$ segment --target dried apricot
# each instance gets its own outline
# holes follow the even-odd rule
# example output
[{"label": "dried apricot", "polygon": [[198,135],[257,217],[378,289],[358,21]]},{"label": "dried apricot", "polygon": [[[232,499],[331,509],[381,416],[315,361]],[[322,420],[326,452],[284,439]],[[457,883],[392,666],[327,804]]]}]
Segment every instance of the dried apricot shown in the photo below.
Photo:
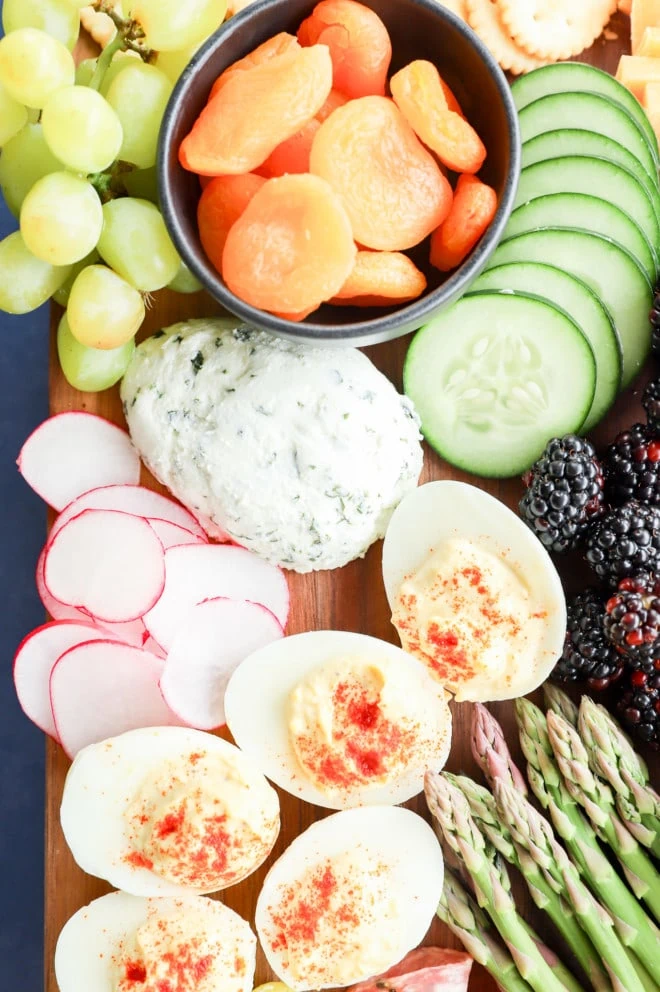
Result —
[{"label": "dried apricot", "polygon": [[463,173],[476,173],[481,167],[486,157],[486,148],[474,128],[458,113],[450,109],[438,71],[432,63],[424,60],[417,60],[404,67],[390,79],[390,87],[394,101],[419,138],[437,155],[441,162],[451,170]]},{"label": "dried apricot", "polygon": [[443,272],[456,268],[472,250],[483,235],[495,216],[497,205],[497,196],[494,190],[472,174],[463,174],[459,178],[456,188],[452,207],[445,221],[432,235],[430,260],[432,265]]},{"label": "dried apricot", "polygon": [[288,51],[254,67],[249,71],[236,73],[207,105],[180,147],[179,156],[182,167],[203,175],[242,174],[256,170],[279,144],[296,134],[324,105],[332,87],[332,65],[326,45],[317,45],[309,48]]},{"label": "dried apricot", "polygon": [[350,101],[332,113],[319,129],[313,143],[310,164],[311,171],[326,180],[340,195],[351,221],[355,241],[368,248],[390,251],[402,251],[419,243],[441,224],[449,212],[452,200],[451,187],[432,155],[422,145],[394,103],[389,98],[370,96]]},{"label": "dried apricot", "polygon": [[321,123],[327,119],[333,111],[344,105],[349,99],[337,89],[332,89],[328,97],[323,106],[316,115],[316,119]]},{"label": "dried apricot", "polygon": [[264,162],[259,171],[263,176],[274,177],[289,174],[305,173],[309,171],[310,157],[313,141],[320,126],[319,119],[315,118],[310,121],[295,135],[279,145]]},{"label": "dried apricot", "polygon": [[266,182],[265,178],[250,173],[237,176],[220,176],[210,180],[199,201],[197,217],[200,237],[204,251],[219,273],[222,269],[222,256],[227,237],[232,226],[241,215],[255,194]]},{"label": "dried apricot", "polygon": [[222,273],[228,287],[236,296],[258,308],[281,314],[296,314],[314,308],[337,293],[348,277],[354,263],[356,252],[349,219],[339,197],[324,179],[307,174],[285,176],[268,180],[258,191],[229,232],[223,253]]},{"label": "dried apricot", "polygon": [[303,21],[298,31],[298,41],[304,46],[323,44],[329,47],[334,69],[334,87],[351,98],[369,95],[384,95],[388,71],[392,55],[392,46],[387,29],[381,19],[373,10],[353,0],[321,0],[307,19]]},{"label": "dried apricot", "polygon": [[427,282],[425,277],[408,256],[398,252],[381,252],[359,251],[352,271],[338,293],[329,302],[338,305],[351,305],[360,307],[373,306],[386,306],[410,301],[420,296],[426,288]]},{"label": "dried apricot", "polygon": [[209,102],[235,74],[251,69],[266,62],[275,57],[290,51],[299,49],[299,44],[295,36],[285,32],[281,32],[260,45],[246,56],[229,66],[215,81],[209,95]]}]

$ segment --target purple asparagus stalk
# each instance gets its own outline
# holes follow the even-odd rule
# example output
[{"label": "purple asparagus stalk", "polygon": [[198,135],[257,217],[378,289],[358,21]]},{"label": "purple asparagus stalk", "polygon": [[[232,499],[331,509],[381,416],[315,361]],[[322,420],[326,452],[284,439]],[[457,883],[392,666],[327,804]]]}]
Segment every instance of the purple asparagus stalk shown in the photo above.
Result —
[{"label": "purple asparagus stalk", "polygon": [[528,794],[528,787],[524,777],[512,758],[501,727],[497,720],[483,704],[475,702],[473,710],[471,743],[473,756],[481,768],[491,788],[496,780],[502,780],[509,784],[524,796]]}]

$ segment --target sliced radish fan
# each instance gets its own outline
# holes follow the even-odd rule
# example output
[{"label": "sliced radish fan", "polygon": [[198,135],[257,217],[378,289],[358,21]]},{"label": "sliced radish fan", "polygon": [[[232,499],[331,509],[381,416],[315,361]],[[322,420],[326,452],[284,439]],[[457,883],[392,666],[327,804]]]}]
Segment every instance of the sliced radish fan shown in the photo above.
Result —
[{"label": "sliced radish fan", "polygon": [[206,544],[205,539],[178,525],[168,521],[151,518],[147,521],[158,537],[164,549],[187,544]]},{"label": "sliced radish fan", "polygon": [[44,582],[49,594],[61,602],[76,607],[94,618],[115,623],[138,619],[158,601],[165,583],[164,549],[159,539],[146,520],[122,512],[103,510],[85,510],[65,525],[47,546],[44,565]]},{"label": "sliced radish fan", "polygon": [[183,528],[196,535],[203,541],[207,540],[205,532],[192,514],[178,503],[145,487],[136,485],[111,485],[92,489],[79,496],[65,507],[54,523],[50,536],[51,541],[62,526],[85,509],[103,509],[120,511],[155,521],[166,521]]},{"label": "sliced radish fan", "polygon": [[28,484],[51,506],[59,511],[83,493],[94,488],[114,484],[138,484],[140,475],[140,460],[127,432],[101,417],[83,412],[67,412],[49,418],[32,433],[23,446],[17,461],[18,468]]},{"label": "sliced radish fan", "polygon": [[225,724],[224,702],[225,690],[231,674],[245,657],[260,648],[283,636],[283,629],[273,614],[263,606],[245,601],[217,598],[193,606],[182,620],[169,651],[160,685],[164,698],[172,710],[191,727],[210,731]]},{"label": "sliced radish fan", "polygon": [[107,639],[107,634],[90,623],[65,620],[48,623],[31,632],[22,642],[15,655],[13,673],[15,686],[19,703],[27,716],[48,735],[58,740],[50,702],[49,683],[51,672],[61,656],[74,646],[95,640]]},{"label": "sliced radish fan", "polygon": [[265,562],[243,548],[227,545],[212,545],[198,546],[190,545],[171,548],[165,552],[165,585],[160,599],[144,617],[145,626],[153,638],[168,652],[171,648],[177,632],[190,608],[207,599],[223,598],[242,599],[265,606],[277,619],[282,626],[286,625],[289,603],[288,587],[283,572],[278,568]]},{"label": "sliced radish fan", "polygon": [[148,653],[113,641],[96,641],[75,647],[63,654],[54,667],[50,679],[50,698],[57,735],[66,753],[73,758],[83,747],[140,727],[180,725],[181,721],[168,708],[159,689],[159,682],[163,669],[163,661]]}]

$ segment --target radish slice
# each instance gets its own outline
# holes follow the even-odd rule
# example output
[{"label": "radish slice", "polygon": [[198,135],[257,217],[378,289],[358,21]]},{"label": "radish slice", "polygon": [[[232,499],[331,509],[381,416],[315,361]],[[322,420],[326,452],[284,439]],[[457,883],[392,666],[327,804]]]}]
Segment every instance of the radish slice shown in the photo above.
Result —
[{"label": "radish slice", "polygon": [[65,620],[48,623],[34,630],[24,638],[14,657],[13,677],[20,706],[29,719],[48,735],[58,740],[50,702],[49,685],[50,675],[59,658],[72,647],[95,640],[107,639],[107,633],[90,623]]},{"label": "radish slice", "polygon": [[196,604],[208,599],[222,598],[243,599],[266,606],[284,628],[287,619],[289,603],[288,587],[283,572],[245,549],[230,545],[209,545],[200,546],[191,545],[171,548],[165,552],[165,586],[158,602],[144,617],[145,626],[150,634],[166,651],[170,650],[176,635],[189,609]]},{"label": "radish slice", "polygon": [[153,638],[147,635],[145,630],[146,641],[144,641],[143,650],[150,653],[163,660],[166,658],[166,654]]},{"label": "radish slice", "polygon": [[[44,572],[44,566],[47,547],[45,545],[40,554],[36,568],[36,583],[39,596],[46,611],[54,620],[63,621],[68,620],[81,623],[90,624],[90,619],[88,615],[75,607],[61,603],[51,595],[45,585]],[[123,623],[112,623],[96,621],[97,626],[102,627],[112,638],[133,646],[141,647],[148,636],[142,619]]]},{"label": "radish slice", "polygon": [[227,684],[232,673],[245,657],[284,635],[283,629],[273,614],[261,605],[245,601],[217,598],[193,606],[182,620],[167,657],[160,685],[165,700],[172,710],[191,727],[203,730],[211,730],[225,724],[224,699]]},{"label": "radish slice", "polygon": [[93,489],[84,493],[65,507],[54,523],[50,537],[51,541],[62,526],[85,509],[102,509],[119,511],[146,518],[171,522],[199,536],[205,542],[207,539],[204,531],[193,515],[178,503],[145,487],[136,485],[113,485]]},{"label": "radish slice", "polygon": [[76,607],[95,619],[114,623],[135,620],[153,607],[161,595],[165,580],[164,551],[159,539],[145,519],[116,511],[98,510],[85,510],[62,528],[47,546],[44,567],[45,586],[52,597],[68,605]]},{"label": "radish slice", "polygon": [[138,484],[140,475],[140,460],[127,432],[101,417],[83,412],[66,412],[50,418],[44,422],[32,433],[23,446],[16,462],[26,482],[51,506],[59,511],[77,497],[93,488],[113,484]]},{"label": "radish slice", "polygon": [[195,510],[195,515],[196,519],[203,529],[206,534],[213,540],[219,543],[233,543],[232,538],[209,517]]},{"label": "radish slice", "polygon": [[107,640],[79,645],[64,653],[53,668],[50,679],[50,697],[57,735],[66,753],[72,758],[84,747],[131,730],[143,727],[180,725],[180,721],[170,710],[164,701],[158,685],[164,663],[153,655],[129,646]]},{"label": "radish slice", "polygon": [[207,543],[205,539],[193,533],[189,530],[167,521],[152,518],[147,521],[158,537],[164,549],[166,550],[171,547],[189,544],[203,544]]}]

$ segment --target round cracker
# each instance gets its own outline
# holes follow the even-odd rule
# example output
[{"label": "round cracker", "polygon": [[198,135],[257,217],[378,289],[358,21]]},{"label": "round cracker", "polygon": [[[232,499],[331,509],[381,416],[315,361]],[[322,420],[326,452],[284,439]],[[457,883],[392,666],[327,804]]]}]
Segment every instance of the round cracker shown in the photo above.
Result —
[{"label": "round cracker", "polygon": [[509,31],[515,43],[536,57],[552,60],[564,60],[580,53],[598,38],[617,8],[617,0],[526,0],[497,0],[502,23]]},{"label": "round cracker", "polygon": [[543,60],[528,53],[515,43],[501,20],[496,0],[466,0],[467,18],[468,23],[492,53],[502,68],[518,75],[528,72],[547,64],[547,60]]}]

